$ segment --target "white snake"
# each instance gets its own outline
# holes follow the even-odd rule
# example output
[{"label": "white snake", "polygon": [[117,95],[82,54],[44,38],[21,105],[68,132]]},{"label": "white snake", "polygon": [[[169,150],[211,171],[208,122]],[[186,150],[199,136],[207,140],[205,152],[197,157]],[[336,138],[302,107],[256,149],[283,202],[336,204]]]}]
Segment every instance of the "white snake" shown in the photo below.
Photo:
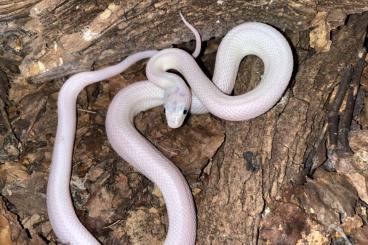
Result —
[{"label": "white snake", "polygon": [[[146,72],[149,81],[137,82],[120,91],[114,98],[109,107],[106,119],[106,128],[109,141],[116,152],[159,187],[163,195],[167,208],[169,220],[169,227],[165,241],[165,245],[191,245],[195,243],[196,235],[196,214],[190,188],[180,171],[135,129],[132,118],[140,112],[164,104],[169,127],[180,127],[189,109],[194,114],[209,112],[226,120],[245,120],[256,117],[267,111],[279,100],[287,86],[292,73],[293,63],[292,53],[287,41],[277,30],[265,24],[251,22],[239,25],[230,31],[223,39],[217,53],[214,76],[211,82],[200,69],[191,55],[179,49],[167,49],[160,51],[144,51],[131,55],[119,64],[96,71],[79,73],[69,78],[63,86],[58,96],[58,123],[47,191],[47,203],[49,219],[56,235],[61,242],[79,245],[100,244],[78,220],[74,211],[69,188],[76,123],[76,100],[80,91],[88,85],[108,78],[120,73],[139,60],[150,57]],[[255,55],[262,59],[264,66],[264,73],[260,83],[253,90],[238,96],[228,96],[234,86],[240,62],[246,55]],[[173,69],[181,73],[190,86],[191,91],[179,76],[165,71]]]}]

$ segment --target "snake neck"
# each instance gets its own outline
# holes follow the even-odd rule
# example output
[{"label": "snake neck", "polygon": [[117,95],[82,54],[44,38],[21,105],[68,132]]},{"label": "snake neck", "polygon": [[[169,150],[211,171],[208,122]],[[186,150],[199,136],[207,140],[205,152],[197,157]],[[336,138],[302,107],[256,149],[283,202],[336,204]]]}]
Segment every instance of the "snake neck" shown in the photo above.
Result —
[{"label": "snake neck", "polygon": [[[187,86],[182,78],[178,75],[168,72],[168,71],[172,70],[176,71],[183,76],[187,81],[192,80],[192,76],[198,74],[198,71],[201,72],[196,62],[192,56],[186,52],[182,50],[173,48],[160,51],[149,60],[147,64],[146,70],[146,74],[149,80],[164,89],[169,89],[173,87],[180,87]],[[196,71],[192,71],[194,67]]]}]

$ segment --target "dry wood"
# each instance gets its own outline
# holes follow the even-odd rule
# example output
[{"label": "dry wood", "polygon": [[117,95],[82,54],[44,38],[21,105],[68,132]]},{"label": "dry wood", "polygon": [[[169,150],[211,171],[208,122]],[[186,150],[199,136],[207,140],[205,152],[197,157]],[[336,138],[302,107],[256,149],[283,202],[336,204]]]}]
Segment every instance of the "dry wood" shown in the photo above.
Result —
[{"label": "dry wood", "polygon": [[[367,110],[366,105],[356,117],[351,113],[355,103],[356,89],[360,76],[355,73],[354,88],[348,89],[350,77],[343,74],[350,67],[355,67],[365,39],[368,23],[368,0],[311,1],[227,1],[106,1],[20,0],[16,1],[0,1],[1,70],[0,99],[1,114],[0,119],[0,173],[1,193],[3,200],[0,221],[6,228],[2,240],[6,244],[10,238],[14,244],[53,244],[56,240],[48,221],[45,202],[46,182],[56,128],[56,102],[58,92],[66,76],[77,71],[95,69],[118,61],[133,52],[153,48],[161,49],[175,45],[189,50],[193,48],[192,35],[181,22],[178,13],[182,12],[201,32],[206,48],[198,61],[209,75],[213,71],[216,49],[221,37],[234,26],[245,21],[254,20],[269,23],[279,28],[290,41],[294,51],[295,65],[294,76],[282,99],[274,108],[262,116],[246,122],[225,122],[208,115],[192,116],[180,130],[171,130],[166,127],[162,110],[158,108],[139,115],[135,124],[146,137],[179,166],[191,185],[198,211],[198,244],[317,244],[328,244],[332,242],[353,242],[360,245],[368,240],[367,211],[368,195],[367,186],[368,132],[368,121],[363,119]],[[105,244],[160,244],[165,237],[167,224],[165,205],[158,189],[117,156],[110,147],[104,131],[104,120],[107,106],[116,92],[130,83],[144,78],[144,63],[140,63],[121,75],[89,87],[78,98],[78,127],[76,137],[71,190],[77,213],[84,224]],[[346,148],[348,138],[352,153],[346,156],[330,155],[330,161],[334,163],[336,172],[324,171],[322,165],[327,159],[327,154],[338,145],[338,138],[329,137],[330,144],[326,144],[328,132],[338,134],[338,123],[333,119],[335,128],[328,128],[328,112],[334,111],[334,118],[338,117],[339,108],[346,108],[343,139]],[[240,94],[254,87],[261,78],[263,63],[257,57],[247,57],[241,65],[234,94]],[[368,77],[363,76],[360,87],[363,95],[361,101],[366,101]],[[364,68],[365,62],[360,59],[358,67]],[[352,96],[344,96],[347,89]]]}]

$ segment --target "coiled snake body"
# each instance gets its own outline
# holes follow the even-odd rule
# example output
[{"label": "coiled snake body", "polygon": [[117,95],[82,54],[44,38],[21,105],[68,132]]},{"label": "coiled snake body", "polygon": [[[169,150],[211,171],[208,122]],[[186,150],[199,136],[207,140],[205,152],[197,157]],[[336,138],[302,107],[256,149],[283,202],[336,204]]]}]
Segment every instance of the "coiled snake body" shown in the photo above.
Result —
[{"label": "coiled snake body", "polygon": [[[195,243],[196,233],[196,215],[191,192],[185,179],[173,163],[164,156],[135,129],[132,118],[140,112],[164,104],[169,126],[174,128],[181,125],[189,109],[194,114],[209,112],[223,119],[239,121],[256,117],[267,111],[279,100],[287,86],[291,76],[293,67],[292,52],[285,38],[275,29],[265,24],[253,22],[238,25],[226,35],[220,45],[217,53],[214,76],[211,82],[200,69],[191,55],[179,49],[167,49],[160,51],[144,51],[131,55],[119,64],[96,71],[79,73],[68,79],[60,91],[58,101],[58,123],[47,191],[47,203],[49,218],[54,231],[61,242],[76,245],[100,244],[79,221],[74,211],[69,188],[73,147],[76,124],[76,99],[80,91],[89,84],[109,78],[122,72],[132,64],[144,58],[150,58],[145,71],[149,81],[137,82],[120,91],[114,98],[109,107],[106,119],[106,128],[109,141],[118,154],[159,187],[163,195],[168,210],[169,224],[165,245],[191,245]],[[261,81],[257,87],[243,95],[235,96],[228,95],[233,89],[240,62],[247,55],[255,55],[262,59],[264,66],[264,71]],[[183,75],[190,87],[177,75],[166,71],[172,68]]]}]

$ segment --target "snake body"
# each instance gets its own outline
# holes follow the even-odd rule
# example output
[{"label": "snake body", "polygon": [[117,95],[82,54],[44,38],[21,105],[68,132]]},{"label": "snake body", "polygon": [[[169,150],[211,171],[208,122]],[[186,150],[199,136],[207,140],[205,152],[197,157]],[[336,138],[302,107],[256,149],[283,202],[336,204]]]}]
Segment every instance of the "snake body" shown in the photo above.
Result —
[{"label": "snake body", "polygon": [[[76,120],[76,99],[78,94],[85,86],[120,73],[138,60],[149,57],[146,72],[149,81],[137,82],[120,91],[114,98],[109,107],[106,119],[106,128],[108,139],[116,152],[159,187],[163,195],[168,210],[169,224],[165,245],[191,245],[195,243],[196,235],[196,221],[195,210],[190,189],[180,171],[136,130],[133,123],[134,116],[140,112],[167,103],[168,98],[173,100],[175,105],[182,102],[189,105],[192,113],[196,114],[210,112],[219,117],[228,120],[245,120],[256,117],[270,109],[281,97],[288,84],[292,73],[293,63],[292,53],[286,40],[276,29],[264,24],[252,22],[239,25],[230,31],[222,41],[217,54],[214,76],[211,82],[200,69],[191,55],[179,49],[167,49],[160,51],[146,51],[131,55],[121,63],[98,71],[80,73],[73,76],[65,83],[60,92],[58,100],[58,124],[47,192],[47,204],[50,221],[55,233],[61,242],[77,245],[100,244],[80,222],[74,212],[69,190],[69,185]],[[264,71],[260,84],[251,91],[239,96],[228,96],[233,89],[240,61],[247,55],[255,55],[263,59]],[[193,96],[180,76],[167,72],[170,68],[181,73],[190,86]],[[176,123],[182,123],[182,119],[172,121],[172,126],[177,127]],[[166,116],[171,116],[169,111]],[[174,93],[169,95],[167,91]]]}]

